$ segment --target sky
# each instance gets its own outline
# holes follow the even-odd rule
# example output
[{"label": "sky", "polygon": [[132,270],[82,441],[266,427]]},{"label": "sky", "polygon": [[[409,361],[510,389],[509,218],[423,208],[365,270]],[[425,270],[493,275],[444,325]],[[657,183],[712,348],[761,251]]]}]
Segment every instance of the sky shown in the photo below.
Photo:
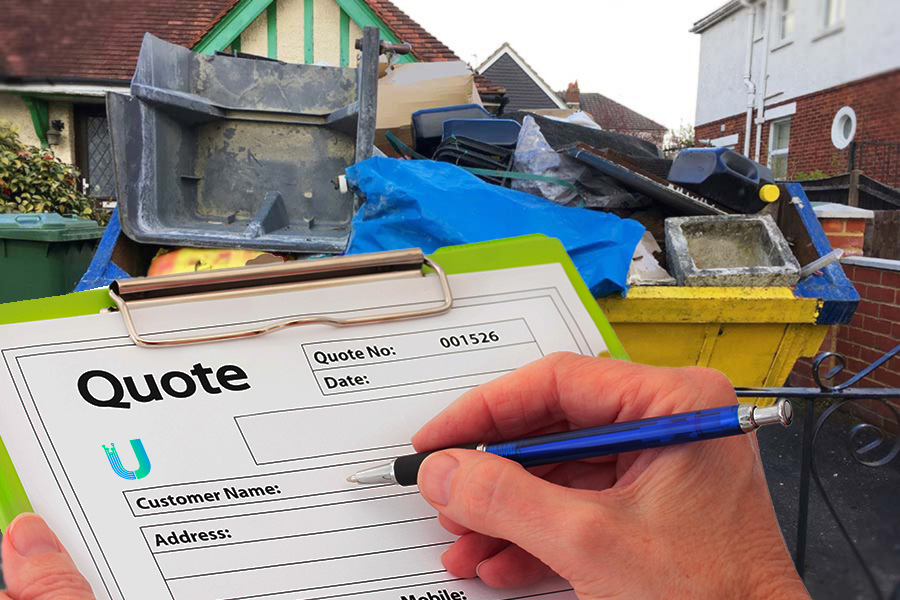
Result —
[{"label": "sky", "polygon": [[692,24],[724,4],[727,0],[444,0],[391,0],[402,10],[454,51],[463,60],[477,67],[506,41],[554,90],[564,90],[570,82],[577,80],[581,91],[601,93],[670,128],[694,123],[700,36],[689,32]]}]

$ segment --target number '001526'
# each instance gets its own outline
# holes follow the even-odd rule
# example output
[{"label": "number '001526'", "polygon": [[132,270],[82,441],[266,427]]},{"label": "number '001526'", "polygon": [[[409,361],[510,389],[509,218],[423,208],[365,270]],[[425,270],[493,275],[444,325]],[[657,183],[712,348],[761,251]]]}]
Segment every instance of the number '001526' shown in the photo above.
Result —
[{"label": "number '001526'", "polygon": [[446,336],[440,338],[440,343],[442,347],[447,348],[471,346],[496,342],[500,340],[498,335],[494,330],[489,332],[475,332],[466,334]]}]

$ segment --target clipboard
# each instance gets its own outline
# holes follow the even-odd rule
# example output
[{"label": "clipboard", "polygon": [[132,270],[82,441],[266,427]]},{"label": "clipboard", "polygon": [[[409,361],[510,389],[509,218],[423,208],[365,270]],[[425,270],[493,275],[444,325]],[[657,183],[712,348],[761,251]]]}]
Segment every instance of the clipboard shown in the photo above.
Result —
[{"label": "clipboard", "polygon": [[[604,340],[610,357],[629,361],[625,351],[559,240],[538,234],[442,248],[429,257],[417,249],[348,256],[281,264],[234,268],[182,275],[139,278],[114,283],[109,290],[99,289],[59,296],[0,305],[0,325],[87,315],[110,309],[122,312],[129,333],[136,344],[150,346],[194,343],[259,335],[285,327],[313,322],[324,322],[339,326],[400,319],[424,318],[450,309],[452,301],[444,274],[458,274],[556,263],[560,264]],[[335,285],[365,281],[371,278],[422,275],[424,267],[438,272],[445,291],[445,301],[441,306],[414,313],[401,313],[342,322],[324,317],[282,323],[262,329],[239,332],[223,336],[184,339],[160,343],[142,339],[130,319],[128,307],[130,301],[173,302],[226,295],[271,293],[285,287]],[[0,439],[0,529],[5,529],[15,516],[32,508],[4,445]]]}]

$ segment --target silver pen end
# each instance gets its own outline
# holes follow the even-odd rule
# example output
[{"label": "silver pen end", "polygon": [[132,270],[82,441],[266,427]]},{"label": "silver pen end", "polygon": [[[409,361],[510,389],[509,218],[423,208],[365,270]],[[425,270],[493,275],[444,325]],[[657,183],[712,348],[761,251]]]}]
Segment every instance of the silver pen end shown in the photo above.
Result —
[{"label": "silver pen end", "polygon": [[752,418],[757,427],[765,425],[779,423],[784,426],[790,426],[793,416],[792,407],[789,401],[785,399],[778,399],[774,405],[767,407],[754,407]]},{"label": "silver pen end", "polygon": [[391,484],[396,483],[394,475],[393,462],[382,465],[361,471],[347,478],[348,482],[363,484]]}]

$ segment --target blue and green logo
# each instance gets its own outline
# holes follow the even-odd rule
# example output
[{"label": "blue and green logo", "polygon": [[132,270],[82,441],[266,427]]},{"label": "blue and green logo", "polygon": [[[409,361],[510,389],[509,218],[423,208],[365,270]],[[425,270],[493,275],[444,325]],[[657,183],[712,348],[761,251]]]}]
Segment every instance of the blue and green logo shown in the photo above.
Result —
[{"label": "blue and green logo", "polygon": [[140,439],[131,439],[130,443],[138,462],[138,469],[135,471],[130,471],[124,468],[114,443],[111,443],[109,449],[105,444],[103,447],[110,465],[115,473],[122,478],[128,480],[134,480],[143,478],[147,476],[152,468],[147,454]]}]

